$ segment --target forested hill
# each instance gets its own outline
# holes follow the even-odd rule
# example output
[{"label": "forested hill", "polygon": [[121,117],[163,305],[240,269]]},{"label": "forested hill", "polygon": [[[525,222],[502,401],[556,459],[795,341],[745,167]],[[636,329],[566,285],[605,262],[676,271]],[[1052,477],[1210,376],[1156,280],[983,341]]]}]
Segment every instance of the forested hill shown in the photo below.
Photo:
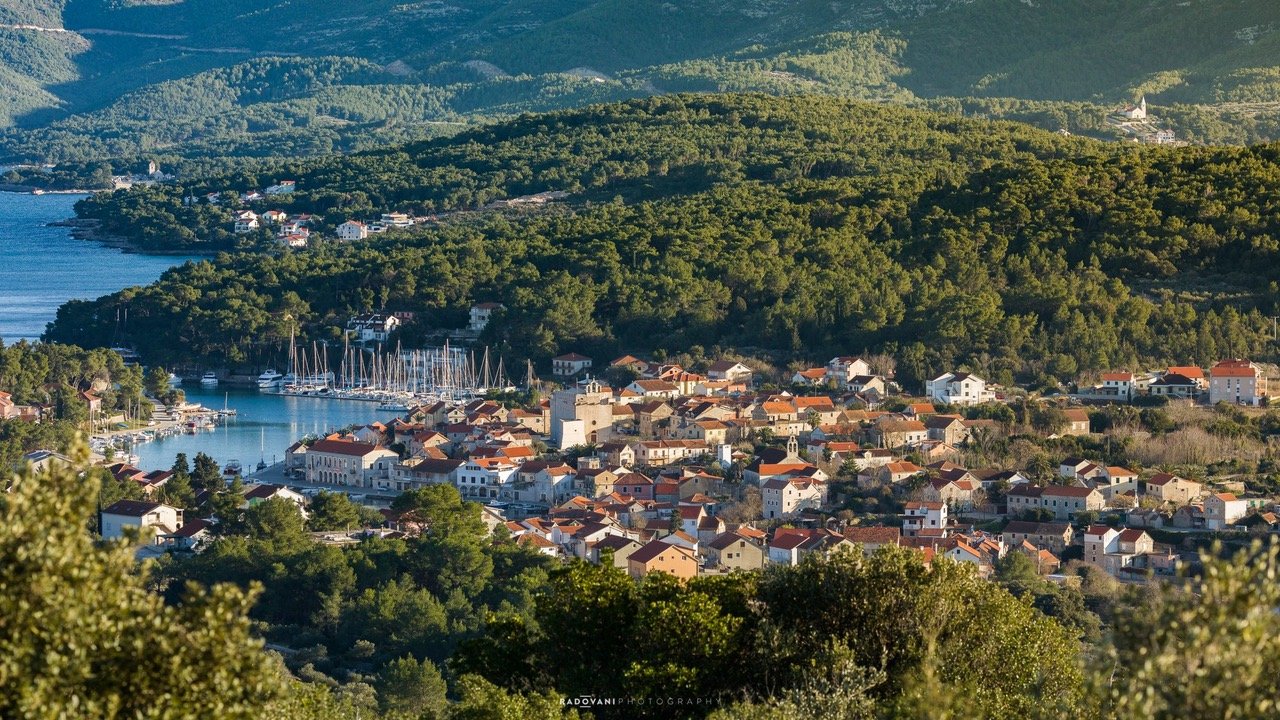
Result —
[{"label": "forested hill", "polygon": [[[341,220],[351,208],[441,210],[532,191],[561,190],[573,193],[567,205],[527,214],[477,213],[409,231],[298,253],[227,256],[173,270],[152,286],[62,307],[48,338],[94,345],[118,338],[121,331],[152,361],[263,362],[278,360],[295,319],[307,338],[326,339],[353,313],[381,308],[419,312],[418,331],[462,325],[471,302],[500,300],[509,309],[489,326],[486,339],[508,355],[540,360],[571,349],[600,357],[622,350],[709,351],[714,345],[776,349],[780,359],[883,350],[898,356],[900,378],[909,383],[959,363],[997,379],[1068,379],[1083,371],[1157,362],[1208,362],[1219,356],[1272,357],[1269,316],[1276,313],[1280,275],[1280,148],[1148,149],[1068,138],[1027,128],[827,97],[668,96],[526,118],[441,141],[316,163],[298,175],[308,187],[294,201]],[[155,207],[162,225],[178,189],[116,194],[140,218]],[[129,307],[127,328],[115,325],[119,306]]]},{"label": "forested hill", "polygon": [[667,92],[706,91],[813,92],[897,102],[918,102],[945,97],[1008,98],[1037,103],[1089,103],[1086,112],[1070,104],[1029,113],[1008,101],[980,106],[984,114],[1006,113],[1079,132],[1096,130],[1105,112],[1144,93],[1181,136],[1196,141],[1241,142],[1280,137],[1274,115],[1280,99],[1280,13],[1272,0],[1066,0],[1032,3],[1015,0],[694,0],[672,3],[627,0],[368,0],[361,2],[250,0],[0,0],[0,128],[0,160],[94,160],[145,153],[206,157],[317,154],[428,137],[487,119]]}]

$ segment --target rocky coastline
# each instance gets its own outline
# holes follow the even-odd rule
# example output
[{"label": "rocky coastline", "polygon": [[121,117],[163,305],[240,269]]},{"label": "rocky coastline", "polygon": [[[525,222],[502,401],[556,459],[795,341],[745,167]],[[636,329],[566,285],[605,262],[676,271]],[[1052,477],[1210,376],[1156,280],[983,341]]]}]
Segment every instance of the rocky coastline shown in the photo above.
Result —
[{"label": "rocky coastline", "polygon": [[162,251],[139,247],[128,238],[103,231],[99,220],[82,218],[69,218],[64,220],[47,223],[48,227],[62,227],[69,228],[71,236],[78,240],[90,241],[121,250],[123,252],[159,256],[171,255],[176,256],[181,255],[186,256],[203,254],[189,249]]}]

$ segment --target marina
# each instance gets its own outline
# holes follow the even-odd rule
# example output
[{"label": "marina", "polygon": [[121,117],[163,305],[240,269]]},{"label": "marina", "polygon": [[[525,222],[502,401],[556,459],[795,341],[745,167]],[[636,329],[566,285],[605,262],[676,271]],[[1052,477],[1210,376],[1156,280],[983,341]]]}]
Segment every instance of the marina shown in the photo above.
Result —
[{"label": "marina", "polygon": [[91,451],[112,459],[137,465],[140,459],[136,453],[137,448],[145,444],[181,435],[193,436],[203,432],[217,429],[222,422],[237,415],[237,410],[228,406],[225,394],[222,409],[213,409],[197,403],[187,402],[173,408],[157,405],[153,410],[151,418],[146,427],[132,428],[121,422],[115,429],[101,427],[91,437],[89,442]]},{"label": "marina", "polygon": [[[284,452],[291,444],[308,435],[319,436],[354,425],[362,425],[378,420],[386,421],[398,413],[379,412],[374,405],[363,402],[337,402],[321,397],[303,397],[261,392],[255,389],[206,388],[189,382],[183,386],[189,403],[209,408],[209,413],[193,428],[184,426],[181,432],[152,433],[152,437],[137,437],[121,451],[137,456],[137,465],[148,470],[169,468],[177,453],[186,453],[190,460],[198,452],[204,452],[222,464],[237,459],[246,472],[251,472],[260,463],[272,464],[283,461]],[[135,435],[145,435],[146,431],[138,431]],[[203,420],[211,422],[210,428]]]},{"label": "marina", "polygon": [[299,349],[291,341],[290,372],[276,379],[279,373],[272,369],[259,376],[258,387],[265,392],[289,396],[367,401],[378,403],[378,410],[403,413],[413,404],[438,401],[459,401],[483,395],[490,390],[515,390],[507,377],[503,359],[492,360],[489,348],[484,348],[478,362],[475,351],[448,345],[406,351],[398,346],[392,351],[383,351],[381,347],[370,349],[344,344],[336,375],[330,368],[328,347],[313,343],[309,349]]},{"label": "marina", "polygon": [[[477,356],[475,351],[448,345],[407,351],[397,347],[389,352],[344,344],[336,373],[329,367],[329,348],[315,343],[305,351],[293,346],[286,374],[269,367],[245,386],[234,382],[222,383],[214,370],[188,378],[184,384],[174,375],[170,383],[183,388],[187,402],[179,408],[156,408],[150,427],[109,431],[94,438],[93,450],[149,470],[169,468],[179,452],[191,457],[202,451],[223,465],[232,465],[248,475],[272,467],[283,461],[286,449],[298,441],[405,414],[411,407],[430,402],[462,403],[494,389],[513,390],[501,358],[494,362],[488,347]],[[527,372],[526,383],[534,380],[531,370]]]}]

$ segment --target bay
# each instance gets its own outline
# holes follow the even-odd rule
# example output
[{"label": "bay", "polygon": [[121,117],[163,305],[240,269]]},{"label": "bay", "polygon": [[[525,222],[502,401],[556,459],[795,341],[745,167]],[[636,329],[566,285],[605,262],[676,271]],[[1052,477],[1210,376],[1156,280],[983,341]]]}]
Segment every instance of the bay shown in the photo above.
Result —
[{"label": "bay", "polygon": [[[73,204],[84,195],[0,193],[0,338],[6,343],[37,340],[62,303],[74,299],[93,299],[131,286],[149,284],[169,268],[193,258],[137,254],[72,237],[69,228],[47,225],[74,216]],[[301,437],[391,418],[395,413],[378,412],[375,403],[261,394],[254,389],[207,388],[192,383],[184,387],[190,401],[212,408],[222,408],[225,402],[239,413],[214,430],[201,430],[195,435],[180,435],[134,446],[143,469],[170,468],[177,453],[194,454],[205,451],[221,464],[238,459],[248,471],[260,461],[282,460],[286,448]]]},{"label": "bay", "polygon": [[131,451],[139,456],[139,467],[146,470],[170,468],[177,453],[186,453],[190,460],[198,452],[204,452],[222,464],[237,459],[248,473],[261,459],[270,464],[283,461],[285,449],[306,435],[321,435],[353,425],[363,425],[379,420],[387,423],[397,413],[377,410],[377,405],[372,402],[286,396],[259,392],[255,390],[207,388],[190,383],[183,386],[188,401],[214,409],[229,407],[238,411],[236,416],[225,420],[214,430],[200,430],[194,435],[177,435],[137,445]]},{"label": "bay", "polygon": [[48,223],[68,219],[74,215],[73,205],[84,195],[0,193],[0,339],[9,344],[22,340],[34,341],[43,333],[47,324],[53,320],[60,305],[71,299],[93,299],[131,286],[149,284],[166,270],[191,258],[170,256],[154,256],[130,253],[95,242],[75,239],[67,227],[49,227]]}]

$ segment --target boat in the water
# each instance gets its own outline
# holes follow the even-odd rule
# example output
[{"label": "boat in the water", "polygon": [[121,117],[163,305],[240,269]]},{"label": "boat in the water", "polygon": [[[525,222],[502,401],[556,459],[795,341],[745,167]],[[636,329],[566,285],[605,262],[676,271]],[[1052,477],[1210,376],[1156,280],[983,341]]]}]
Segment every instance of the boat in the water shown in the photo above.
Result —
[{"label": "boat in the water", "polygon": [[216,411],[217,415],[224,417],[235,417],[239,412],[234,408],[230,408],[228,404],[229,400],[229,392],[224,395],[224,407],[220,410]]},{"label": "boat in the water", "polygon": [[257,386],[261,389],[275,389],[284,383],[285,376],[273,368],[269,368],[260,375],[257,380]]},{"label": "boat in the water", "polygon": [[212,371],[207,371],[201,378],[200,382],[202,386],[210,387],[217,386],[219,382],[216,374]]},{"label": "boat in the water", "polygon": [[282,377],[282,383],[286,385],[326,385],[334,383],[334,374],[331,372],[307,374],[301,376],[290,373]]},{"label": "boat in the water", "polygon": [[260,473],[268,467],[267,463],[265,461],[265,429],[260,427],[260,460],[256,467],[256,472]]},{"label": "boat in the water", "polygon": [[229,461],[224,465],[223,474],[226,479],[229,480],[241,475],[243,470],[240,462],[234,459]]}]

